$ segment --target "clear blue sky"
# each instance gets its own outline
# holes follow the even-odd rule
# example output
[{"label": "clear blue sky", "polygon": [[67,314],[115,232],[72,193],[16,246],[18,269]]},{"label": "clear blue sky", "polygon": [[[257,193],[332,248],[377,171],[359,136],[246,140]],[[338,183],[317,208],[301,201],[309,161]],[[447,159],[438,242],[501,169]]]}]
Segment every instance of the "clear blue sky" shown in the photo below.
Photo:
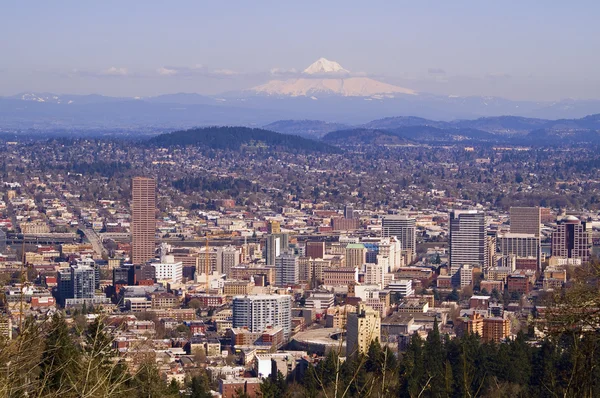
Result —
[{"label": "clear blue sky", "polygon": [[246,88],[270,80],[272,68],[301,70],[321,56],[336,61],[347,69],[424,92],[464,95],[494,95],[517,99],[600,98],[600,2],[595,1],[423,1],[141,1],[2,1],[0,8],[0,96],[25,91],[48,91],[62,93],[98,93],[110,95],[142,96],[184,91],[210,94]]}]

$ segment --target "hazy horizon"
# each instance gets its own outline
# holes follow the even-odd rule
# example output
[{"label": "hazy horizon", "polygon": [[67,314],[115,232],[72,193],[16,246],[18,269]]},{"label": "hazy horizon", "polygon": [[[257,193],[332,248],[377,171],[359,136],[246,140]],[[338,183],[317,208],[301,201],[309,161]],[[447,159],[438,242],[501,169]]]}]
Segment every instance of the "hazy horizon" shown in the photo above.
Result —
[{"label": "hazy horizon", "polygon": [[600,4],[586,0],[575,5],[559,2],[544,2],[542,6],[511,1],[491,4],[473,1],[451,3],[438,1],[413,3],[307,2],[301,4],[256,2],[249,4],[200,3],[185,1],[167,5],[161,2],[129,3],[109,1],[100,3],[67,2],[62,8],[53,3],[36,3],[34,8],[18,2],[5,5],[0,20],[0,31],[6,39],[0,43],[3,61],[0,65],[0,95],[5,96],[29,91],[71,94],[96,94],[133,97],[188,92],[211,95],[250,88],[273,79],[292,78],[320,57],[338,62],[352,73],[426,93],[466,96],[472,95],[495,96],[520,100],[551,101],[567,98],[600,100],[600,55],[592,49],[600,47],[600,28],[595,22]]}]

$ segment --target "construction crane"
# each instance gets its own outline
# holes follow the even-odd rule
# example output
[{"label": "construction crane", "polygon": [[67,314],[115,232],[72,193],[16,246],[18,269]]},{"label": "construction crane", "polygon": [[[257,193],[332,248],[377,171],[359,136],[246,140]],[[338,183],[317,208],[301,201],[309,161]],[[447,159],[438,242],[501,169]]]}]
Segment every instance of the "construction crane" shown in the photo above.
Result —
[{"label": "construction crane", "polygon": [[210,264],[209,239],[211,238],[232,237],[237,235],[233,232],[229,232],[211,233],[207,232],[205,236],[206,240],[205,245],[205,274],[206,278],[205,291],[208,295],[210,285],[209,280]]}]

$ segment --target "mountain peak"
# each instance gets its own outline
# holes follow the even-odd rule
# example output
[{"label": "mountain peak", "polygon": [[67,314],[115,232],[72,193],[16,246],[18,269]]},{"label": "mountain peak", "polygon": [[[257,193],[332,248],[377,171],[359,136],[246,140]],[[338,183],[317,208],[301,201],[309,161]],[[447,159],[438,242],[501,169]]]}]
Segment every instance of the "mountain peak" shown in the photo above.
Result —
[{"label": "mountain peak", "polygon": [[330,61],[325,58],[320,58],[304,70],[303,73],[312,75],[315,74],[333,73],[342,74],[346,74],[350,72],[345,69],[338,63],[334,61]]}]

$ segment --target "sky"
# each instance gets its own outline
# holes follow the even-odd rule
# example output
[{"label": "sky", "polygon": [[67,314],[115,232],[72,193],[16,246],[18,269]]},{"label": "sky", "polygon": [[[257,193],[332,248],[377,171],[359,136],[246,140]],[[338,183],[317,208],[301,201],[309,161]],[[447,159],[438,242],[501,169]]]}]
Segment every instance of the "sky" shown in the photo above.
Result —
[{"label": "sky", "polygon": [[446,95],[484,95],[526,100],[600,99],[600,25],[596,22],[600,11],[600,2],[584,0],[573,2],[549,0],[525,1],[417,0],[363,1],[183,1],[22,1],[0,0],[0,96],[26,92],[42,92],[123,96],[148,96],[179,92],[194,92],[211,95],[250,88],[274,78],[291,77],[321,57],[336,61],[352,72],[426,93]]}]

